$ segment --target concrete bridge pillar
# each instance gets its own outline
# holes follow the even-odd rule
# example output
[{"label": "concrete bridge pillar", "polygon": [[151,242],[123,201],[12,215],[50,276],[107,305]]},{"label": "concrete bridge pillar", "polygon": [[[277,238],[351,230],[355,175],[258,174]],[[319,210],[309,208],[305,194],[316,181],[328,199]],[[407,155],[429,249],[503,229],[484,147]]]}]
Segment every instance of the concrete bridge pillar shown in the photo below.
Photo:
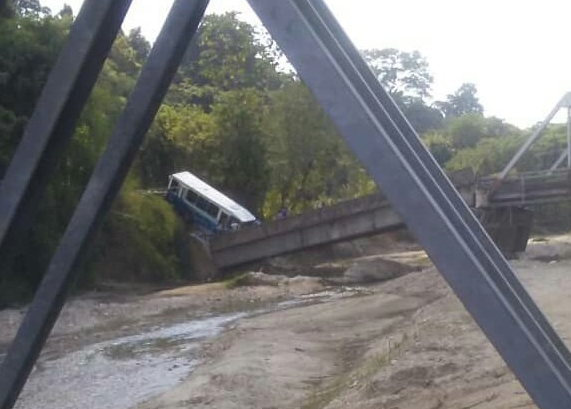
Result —
[{"label": "concrete bridge pillar", "polygon": [[475,210],[478,216],[480,221],[490,236],[506,257],[514,257],[516,253],[525,252],[526,248],[533,224],[533,212],[524,208],[513,206],[508,207],[490,208],[480,208]]},{"label": "concrete bridge pillar", "polygon": [[202,282],[209,281],[217,277],[218,273],[218,269],[212,256],[208,240],[191,233],[192,234],[188,234],[189,262],[189,276],[194,280]]}]

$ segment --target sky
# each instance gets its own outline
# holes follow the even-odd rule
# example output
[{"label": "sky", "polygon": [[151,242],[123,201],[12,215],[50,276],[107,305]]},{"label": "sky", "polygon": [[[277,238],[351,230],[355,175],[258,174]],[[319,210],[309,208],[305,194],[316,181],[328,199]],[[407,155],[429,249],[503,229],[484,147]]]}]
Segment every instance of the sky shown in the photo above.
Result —
[{"label": "sky", "polygon": [[[521,127],[528,127],[544,119],[564,94],[571,90],[571,33],[568,28],[571,15],[571,0],[473,0],[469,1],[447,0],[395,0],[391,1],[359,0],[325,0],[352,40],[359,49],[392,47],[405,51],[419,50],[426,58],[433,76],[433,98],[440,101],[466,81],[475,83],[487,116],[495,116]],[[156,38],[173,0],[134,0],[124,24],[126,30],[139,26],[150,41]],[[260,22],[245,0],[211,0],[207,13],[237,10],[244,21],[261,26]],[[67,2],[77,14],[83,0],[42,0],[42,4],[57,12]],[[555,122],[564,122],[565,114],[561,111]]]}]

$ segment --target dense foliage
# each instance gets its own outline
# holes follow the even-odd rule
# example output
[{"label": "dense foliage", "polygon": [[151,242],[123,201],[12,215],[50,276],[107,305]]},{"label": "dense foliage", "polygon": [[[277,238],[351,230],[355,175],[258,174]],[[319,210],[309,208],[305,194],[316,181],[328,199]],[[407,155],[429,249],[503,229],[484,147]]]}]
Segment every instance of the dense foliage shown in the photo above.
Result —
[{"label": "dense foliage", "polygon": [[[280,52],[265,35],[233,14],[208,15],[200,27],[200,34],[190,46],[168,95],[155,120],[125,185],[90,254],[82,285],[89,285],[94,279],[159,280],[185,277],[179,250],[183,232],[176,216],[160,196],[144,193],[151,189],[164,187],[168,174],[183,170],[192,171],[228,194],[263,218],[271,219],[282,206],[295,213],[372,192],[374,185],[343,144],[334,127],[297,76],[284,63]],[[119,36],[78,125],[76,132],[46,192],[33,226],[20,253],[11,266],[0,271],[0,304],[27,297],[37,285],[99,155],[150,51],[150,45],[138,28]],[[437,160],[448,169],[471,167],[480,175],[498,171],[525,137],[525,133],[499,119],[484,117],[474,84],[466,83],[444,101],[432,101],[431,96],[432,79],[428,63],[420,53],[383,49],[362,52],[373,71],[423,138]],[[73,21],[73,11],[68,7],[55,14],[42,7],[38,0],[13,0],[0,8],[0,178],[4,174],[48,75]],[[539,168],[549,163],[564,142],[564,129],[552,126],[548,134],[521,163],[529,169]]]}]

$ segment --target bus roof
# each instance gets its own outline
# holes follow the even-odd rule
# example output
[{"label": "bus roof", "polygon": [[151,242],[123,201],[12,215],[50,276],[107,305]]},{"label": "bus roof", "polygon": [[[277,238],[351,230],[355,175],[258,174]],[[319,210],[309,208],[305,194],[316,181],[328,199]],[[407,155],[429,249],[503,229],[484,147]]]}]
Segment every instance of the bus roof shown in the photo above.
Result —
[{"label": "bus roof", "polygon": [[171,177],[183,185],[195,191],[211,201],[220,207],[230,215],[236,217],[241,222],[249,222],[257,219],[248,210],[241,206],[225,195],[189,172],[181,172],[171,175]]}]

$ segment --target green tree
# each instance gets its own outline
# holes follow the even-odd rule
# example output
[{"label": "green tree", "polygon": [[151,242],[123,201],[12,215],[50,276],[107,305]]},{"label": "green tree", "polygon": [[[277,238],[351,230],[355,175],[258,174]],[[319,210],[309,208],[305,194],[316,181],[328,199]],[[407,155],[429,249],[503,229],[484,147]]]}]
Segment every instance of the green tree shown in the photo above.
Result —
[{"label": "green tree", "polygon": [[432,130],[437,130],[443,127],[444,119],[441,113],[438,109],[428,106],[421,99],[410,100],[408,104],[402,107],[403,113],[415,130],[421,135]]},{"label": "green tree", "polygon": [[[117,41],[78,123],[75,133],[48,185],[32,228],[26,237],[21,252],[17,254],[10,271],[2,271],[0,275],[0,305],[29,295],[41,279],[46,266],[77,202],[117,118],[121,111],[140,65],[136,59],[136,54],[123,35]],[[72,13],[65,10],[56,16],[23,12],[6,19],[0,19],[0,176],[3,174],[37,100],[72,22]],[[95,254],[104,255],[99,261],[100,268],[111,265],[129,266],[128,270],[143,278],[148,277],[170,276],[179,272],[176,256],[172,243],[175,233],[173,212],[162,199],[141,197],[136,175],[132,175],[108,219],[101,239],[92,247]],[[106,247],[111,238],[132,249],[134,256],[130,258]],[[132,218],[139,221],[136,227],[128,223]],[[151,276],[144,270],[157,269]]]},{"label": "green tree", "polygon": [[109,67],[106,78],[116,83],[114,85],[124,85],[117,92],[123,95],[127,96],[134,85],[136,78],[141,70],[142,64],[139,58],[138,52],[131,46],[129,38],[122,33],[120,33],[114,43],[111,50],[110,55],[106,63]]},{"label": "green tree", "polygon": [[477,114],[467,114],[459,117],[454,117],[449,120],[444,130],[445,133],[448,137],[453,148],[457,149],[461,149],[474,146],[482,139],[487,136],[486,122],[484,118]]},{"label": "green tree", "polygon": [[149,42],[143,35],[140,27],[136,27],[130,31],[127,37],[127,41],[132,50],[135,52],[136,60],[137,64],[142,64],[147,58],[151,50],[151,46]]},{"label": "green tree", "polygon": [[428,61],[417,51],[406,52],[391,48],[371,49],[361,52],[379,81],[399,106],[415,130],[420,134],[433,130],[441,128],[443,124],[443,116],[438,108],[429,106],[427,102],[430,96],[433,79],[429,71]]},{"label": "green tree", "polygon": [[508,162],[523,141],[519,136],[506,136],[501,138],[487,138],[483,139],[473,146],[458,151],[446,164],[446,169],[453,171],[467,168],[471,168],[477,175],[484,176],[488,176],[500,171]]},{"label": "green tree", "polygon": [[373,186],[368,178],[345,147],[332,124],[304,85],[297,81],[290,83],[272,94],[270,106],[266,119],[266,139],[267,159],[270,169],[270,185],[264,210],[265,217],[273,217],[279,208],[286,206],[290,212],[297,213],[322,205],[334,202],[340,199],[370,192]]},{"label": "green tree", "polygon": [[205,17],[200,27],[195,41],[191,43],[181,66],[179,76],[176,82],[178,86],[171,95],[171,100],[184,103],[199,103],[207,108],[213,103],[216,93],[247,88],[264,89],[274,89],[280,87],[282,75],[276,70],[277,62],[273,59],[274,55],[263,43],[253,26],[238,19],[235,12],[220,15],[214,14]]},{"label": "green tree", "polygon": [[435,106],[440,109],[446,118],[457,117],[470,114],[483,115],[484,110],[478,99],[476,86],[472,83],[463,83],[455,93],[448,95],[446,101],[442,101],[435,103]]},{"label": "green tree", "polygon": [[10,110],[17,116],[29,116],[33,110],[35,103],[39,96],[52,66],[63,43],[65,36],[65,31],[69,26],[69,22],[50,17],[37,20],[24,18],[0,20],[0,71],[2,80],[0,82],[0,106]]},{"label": "green tree", "polygon": [[262,208],[268,181],[268,169],[265,160],[265,150],[263,142],[263,132],[262,122],[264,111],[263,101],[257,91],[248,89],[220,93],[211,109],[215,125],[215,151],[212,156],[214,166],[211,171],[213,181],[221,188],[246,207],[257,212]]},{"label": "green tree", "polygon": [[441,133],[436,132],[432,132],[424,136],[423,141],[426,146],[429,150],[439,165],[443,166],[452,158],[454,154],[454,150],[448,138],[447,138]]},{"label": "green tree", "polygon": [[42,7],[39,0],[13,0],[13,5],[15,10],[17,14],[23,17],[39,18],[50,14],[49,8]]},{"label": "green tree", "polygon": [[391,48],[383,49],[371,49],[363,51],[363,55],[380,82],[391,95],[400,102],[406,103],[417,99],[422,101],[430,96],[431,88],[433,79],[428,70],[428,64],[426,60],[418,51],[406,52]]},{"label": "green tree", "polygon": [[64,5],[60,11],[56,16],[62,19],[68,19],[71,21],[73,20],[74,16],[73,10],[70,5],[66,4],[64,4]]},{"label": "green tree", "polygon": [[188,170],[206,176],[214,172],[213,160],[216,150],[215,130],[216,126],[213,116],[205,112],[199,106],[185,105],[163,105],[158,114],[141,150],[139,160],[139,166],[142,183],[146,186],[157,187],[164,186],[168,175],[179,171]]}]

